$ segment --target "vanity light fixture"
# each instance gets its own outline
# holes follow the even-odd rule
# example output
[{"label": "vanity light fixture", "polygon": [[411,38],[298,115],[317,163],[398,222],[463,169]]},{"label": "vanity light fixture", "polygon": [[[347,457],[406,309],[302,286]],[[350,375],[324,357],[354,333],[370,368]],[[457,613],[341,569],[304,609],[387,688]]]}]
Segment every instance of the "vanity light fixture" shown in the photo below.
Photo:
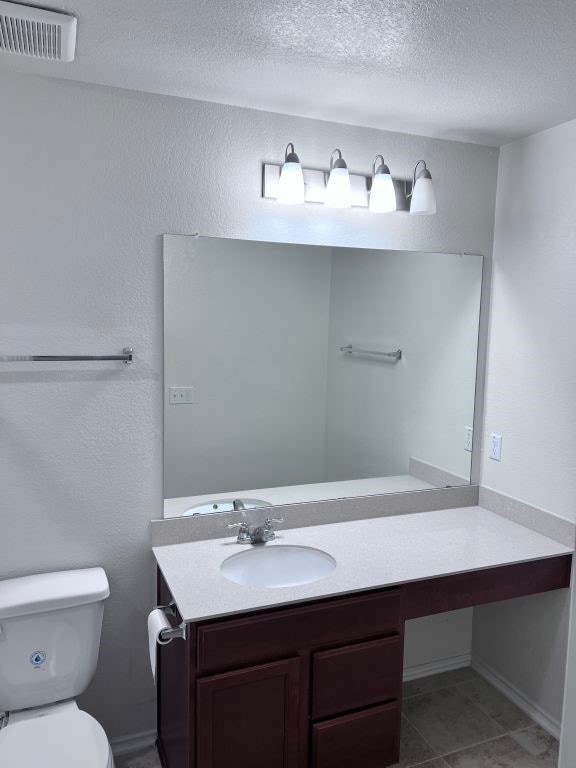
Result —
[{"label": "vanity light fixture", "polygon": [[284,204],[294,205],[304,203],[305,197],[305,188],[303,172],[298,156],[295,152],[294,145],[290,142],[287,146],[285,152],[285,159],[280,174],[278,185],[277,202]]},{"label": "vanity light fixture", "polygon": [[349,172],[340,149],[336,149],[331,153],[330,164],[330,170],[325,192],[325,206],[333,208],[347,208],[351,207],[351,188]]},{"label": "vanity light fixture", "polygon": [[[428,169],[424,160],[420,160],[416,165],[414,169],[413,184],[411,195],[410,214],[436,214],[437,210],[435,191],[433,186],[431,173]],[[422,163],[423,169],[417,170]]]},{"label": "vanity light fixture", "polygon": [[295,205],[307,203],[322,204],[326,207],[345,209],[351,207],[367,208],[373,213],[402,212],[429,215],[437,213],[436,197],[431,174],[424,160],[420,160],[414,168],[412,178],[393,178],[382,154],[375,155],[370,174],[350,173],[340,149],[333,149],[328,170],[318,168],[302,167],[293,143],[288,142],[283,162],[274,164],[264,163],[262,170],[262,197],[272,199],[284,204]]},{"label": "vanity light fixture", "polygon": [[369,199],[369,210],[373,212],[391,212],[397,210],[395,187],[388,166],[386,165],[382,155],[377,155],[374,159],[372,167],[372,175]]}]

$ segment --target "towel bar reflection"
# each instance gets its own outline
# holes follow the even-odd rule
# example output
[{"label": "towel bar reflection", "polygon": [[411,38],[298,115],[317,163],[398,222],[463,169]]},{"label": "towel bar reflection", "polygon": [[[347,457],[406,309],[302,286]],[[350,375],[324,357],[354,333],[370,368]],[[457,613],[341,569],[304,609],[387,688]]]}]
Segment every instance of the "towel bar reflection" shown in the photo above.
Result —
[{"label": "towel bar reflection", "polygon": [[0,362],[66,362],[89,361],[121,361],[128,365],[133,362],[133,348],[125,347],[120,355],[23,355],[0,355]]},{"label": "towel bar reflection", "polygon": [[341,347],[339,351],[349,354],[373,356],[396,362],[402,359],[402,350],[400,349],[390,352],[357,348],[350,344],[346,346]]}]

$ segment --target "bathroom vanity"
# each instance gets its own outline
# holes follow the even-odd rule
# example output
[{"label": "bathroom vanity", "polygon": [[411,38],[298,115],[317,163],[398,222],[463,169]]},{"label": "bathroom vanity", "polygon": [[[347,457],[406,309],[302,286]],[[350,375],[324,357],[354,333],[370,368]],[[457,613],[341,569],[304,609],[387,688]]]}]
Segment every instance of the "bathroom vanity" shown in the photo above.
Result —
[{"label": "bathroom vanity", "polygon": [[[170,642],[157,648],[158,746],[165,768],[386,768],[399,760],[405,624],[406,620],[569,587],[574,530],[552,537],[562,525],[552,516],[541,526],[532,510],[511,511],[507,501],[501,515],[473,506],[478,500],[483,394],[483,366],[476,363],[486,344],[488,289],[482,256],[316,246],[165,235],[164,246],[164,518],[152,524],[158,573],[158,605],[169,607],[171,628],[155,613],[163,628],[150,635]],[[267,536],[263,518],[284,518],[274,540],[253,547],[247,524]],[[239,526],[239,541],[226,527]]]},{"label": "bathroom vanity", "polygon": [[160,604],[176,603],[174,622],[186,624],[186,637],[158,647],[158,745],[165,768],[384,768],[399,761],[404,622],[408,619],[570,586],[571,548],[485,510],[473,507],[285,530],[266,547],[321,545],[338,563],[332,574],[311,584],[271,589],[236,584],[222,576],[222,562],[247,548],[229,537],[153,548],[158,565],[158,600]]}]

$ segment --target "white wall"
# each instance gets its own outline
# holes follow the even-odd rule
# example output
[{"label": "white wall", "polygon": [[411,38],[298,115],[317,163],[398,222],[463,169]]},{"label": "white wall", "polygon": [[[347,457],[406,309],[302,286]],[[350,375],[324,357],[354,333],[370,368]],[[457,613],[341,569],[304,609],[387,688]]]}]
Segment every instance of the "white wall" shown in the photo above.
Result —
[{"label": "white wall", "polygon": [[405,676],[422,677],[422,665],[433,665],[441,670],[443,661],[449,666],[457,662],[461,666],[467,666],[470,662],[473,628],[472,619],[472,609],[463,609],[441,614],[433,615],[410,620],[405,623],[404,666]]},{"label": "white wall", "polygon": [[574,335],[576,324],[576,187],[573,181],[576,133],[576,120],[509,145],[501,150],[498,180],[491,322],[485,415],[485,433],[496,432],[503,435],[503,459],[501,463],[483,459],[482,480],[484,485],[571,520],[576,520],[576,357]]},{"label": "white wall", "polygon": [[[326,480],[409,473],[409,459],[416,458],[463,478],[470,478],[470,454],[464,450],[464,428],[473,424],[479,314],[482,277],[482,260],[479,256],[358,250],[352,259],[345,249],[335,248],[333,256],[326,431]],[[402,349],[402,359],[396,363],[386,363],[379,360],[341,355],[340,346],[349,344],[370,349]]]},{"label": "white wall", "polygon": [[[3,365],[0,375],[2,387],[0,447],[2,530],[0,541],[0,576],[5,577],[45,570],[99,564],[109,572],[112,594],[107,607],[99,672],[81,703],[100,719],[112,738],[153,728],[155,694],[148,670],[144,620],[153,600],[154,568],[148,540],[148,521],[162,514],[162,283],[161,232],[191,232],[239,238],[416,250],[491,253],[498,150],[492,148],[391,133],[70,82],[0,73],[2,170],[0,174],[0,320],[3,353],[111,352],[131,343],[136,349],[136,364],[130,368],[117,365]],[[395,175],[409,177],[415,161],[425,156],[434,175],[439,212],[435,217],[371,216],[364,210],[330,211],[310,205],[288,210],[260,197],[261,162],[281,159],[286,142],[293,141],[304,163],[325,168],[332,147],[341,146],[352,170],[367,171],[375,153],[384,152]]]},{"label": "white wall", "polygon": [[[576,326],[576,188],[572,180],[576,149],[576,122],[571,122],[503,147],[501,151],[498,180],[492,303],[484,434],[495,432],[503,435],[502,463],[490,461],[483,452],[482,484],[568,519],[576,519],[576,359],[574,333]],[[564,645],[568,611],[567,595],[548,595],[474,610],[474,653],[554,717],[558,715],[562,705]],[[576,634],[573,629],[570,656],[569,696],[576,700]],[[563,731],[576,757],[576,736],[570,726]],[[574,758],[562,768],[574,765]]]},{"label": "white wall", "polygon": [[476,607],[474,611],[472,652],[474,660],[481,662],[523,695],[526,700],[535,705],[555,724],[560,724],[562,717],[562,708],[570,602],[570,590],[560,590],[551,593],[495,603],[487,606]]},{"label": "white wall", "polygon": [[[170,236],[165,238],[164,310],[165,370],[164,412],[166,437],[164,447],[165,495],[169,498],[247,489],[320,482],[324,477],[324,449],[330,289],[332,249],[209,238]],[[194,405],[168,405],[168,386],[194,386]]]}]

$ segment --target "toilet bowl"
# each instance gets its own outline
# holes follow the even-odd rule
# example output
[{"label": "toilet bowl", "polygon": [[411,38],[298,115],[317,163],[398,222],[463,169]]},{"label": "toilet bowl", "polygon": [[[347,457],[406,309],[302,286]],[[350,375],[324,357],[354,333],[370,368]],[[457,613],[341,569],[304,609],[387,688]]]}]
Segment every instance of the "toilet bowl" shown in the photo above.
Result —
[{"label": "toilet bowl", "polygon": [[29,576],[0,582],[0,714],[0,748],[0,768],[115,768],[108,739],[102,727],[91,715],[78,708],[75,697],[85,690],[95,672],[98,655],[104,601],[110,594],[105,572],[100,568],[87,569]]},{"label": "toilet bowl", "polygon": [[0,765],[5,768],[114,768],[114,763],[109,743],[104,730],[96,720],[87,713],[79,709],[75,700],[10,715],[6,726],[0,730]]}]

